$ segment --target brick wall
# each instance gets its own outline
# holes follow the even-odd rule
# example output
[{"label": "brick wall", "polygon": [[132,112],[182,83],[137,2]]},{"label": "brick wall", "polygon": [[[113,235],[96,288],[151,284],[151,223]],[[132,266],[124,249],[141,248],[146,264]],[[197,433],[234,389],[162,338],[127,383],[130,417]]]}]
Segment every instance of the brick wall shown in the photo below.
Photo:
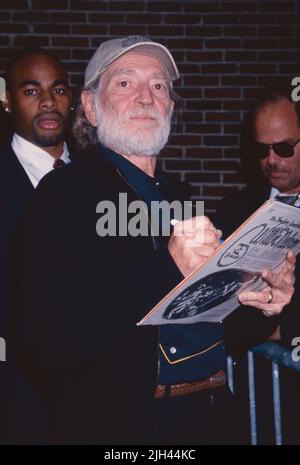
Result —
[{"label": "brick wall", "polygon": [[167,45],[175,56],[182,78],[176,89],[184,99],[184,108],[164,156],[165,168],[193,184],[195,197],[205,198],[207,211],[213,210],[220,198],[241,186],[243,181],[239,173],[240,163],[240,125],[254,95],[255,88],[275,74],[293,76],[300,75],[300,0],[277,1],[255,0],[226,1],[176,0],[103,1],[99,0],[0,0],[0,72],[3,71],[12,50],[22,46],[38,45],[51,48],[65,62],[70,73],[72,85],[79,86],[82,82],[82,74],[88,59],[103,39],[130,34],[145,34]]}]

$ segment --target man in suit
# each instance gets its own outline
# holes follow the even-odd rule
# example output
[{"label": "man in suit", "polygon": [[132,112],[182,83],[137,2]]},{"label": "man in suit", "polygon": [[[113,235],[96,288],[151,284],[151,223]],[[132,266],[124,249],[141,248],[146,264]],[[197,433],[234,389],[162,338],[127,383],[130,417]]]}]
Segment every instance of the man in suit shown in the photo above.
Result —
[{"label": "man in suit", "polygon": [[0,363],[0,443],[34,443],[43,441],[45,434],[45,414],[41,400],[22,374],[16,369],[13,352],[13,337],[10,330],[11,310],[11,283],[13,247],[16,225],[41,178],[56,166],[70,162],[67,146],[64,141],[70,117],[71,94],[69,89],[67,75],[60,61],[51,53],[43,49],[36,48],[22,50],[8,64],[6,76],[7,95],[3,97],[2,106],[6,113],[10,114],[14,131],[12,138],[0,151],[0,258],[1,262],[0,279],[0,336],[6,341],[6,360]]},{"label": "man in suit", "polygon": [[[298,198],[300,190],[300,104],[292,100],[292,87],[284,82],[276,81],[271,85],[260,91],[260,96],[255,102],[252,114],[252,124],[253,138],[250,155],[259,164],[256,185],[251,185],[234,194],[223,201],[216,215],[216,224],[223,232],[225,238],[229,235],[260,206],[269,198],[276,198],[284,202],[293,203],[298,206]],[[239,317],[239,310],[232,314],[227,318],[229,344],[245,346],[250,343],[254,345],[270,336],[270,327],[266,326],[264,331],[262,325],[257,325],[257,313],[249,311],[249,322]],[[296,291],[291,304],[284,311],[276,323],[274,338],[282,338],[284,343],[292,348],[292,341],[294,337],[300,336],[300,289],[297,283],[300,279],[300,267],[298,262],[296,269]],[[249,325],[257,326],[256,337],[252,340],[254,332],[249,330]],[[236,325],[245,324],[245,331],[236,331]]]},{"label": "man in suit", "polygon": [[[300,186],[300,104],[292,100],[292,88],[289,83],[280,80],[275,81],[266,88],[261,90],[252,112],[251,125],[252,141],[248,155],[256,165],[256,182],[229,197],[222,202],[216,214],[216,223],[223,231],[224,237],[230,235],[233,231],[268,199],[273,198],[299,206],[298,201]],[[293,339],[300,336],[300,271],[299,258],[297,258],[295,273],[296,278],[295,293],[292,300],[279,317],[273,318],[273,322],[261,321],[260,315],[251,309],[244,311],[241,307],[227,317],[224,323],[225,329],[227,350],[233,353],[239,362],[239,373],[243,372],[244,367],[247,363],[245,359],[245,349],[265,341],[269,338],[279,341],[290,349],[294,349]],[[299,388],[300,384],[299,373],[289,370],[281,369],[281,391],[283,434],[284,444],[299,444],[299,429],[298,424],[300,407],[299,394]],[[267,375],[270,369],[269,362],[263,359],[257,358],[256,365],[257,396],[261,399],[261,405],[268,405],[270,393],[271,382]],[[272,443],[273,437],[271,432],[273,427],[270,423],[270,416],[264,412],[265,422],[262,440],[266,443]]]},{"label": "man in suit", "polygon": [[[222,324],[187,325],[157,328],[135,325],[163,296],[211,255],[219,244],[220,234],[207,217],[195,217],[175,224],[171,237],[152,233],[152,223],[147,234],[118,233],[120,225],[133,225],[132,209],[142,199],[141,220],[152,221],[152,215],[144,215],[154,201],[184,200],[181,187],[163,172],[158,162],[158,154],[167,142],[175,99],[172,84],[180,75],[169,49],[140,35],[103,42],[91,59],[85,73],[85,80],[74,128],[75,138],[83,149],[89,149],[63,170],[48,175],[39,186],[25,219],[20,237],[18,292],[17,306],[21,332],[26,350],[36,373],[44,383],[43,392],[51,419],[50,441],[57,443],[139,444],[144,443],[217,443],[225,440],[225,433],[229,430],[224,409],[230,415],[231,398],[223,368],[226,363]],[[276,315],[288,303],[293,291],[293,256],[289,255],[279,278],[269,272],[264,275],[270,287],[265,292],[240,294],[240,301]],[[114,211],[112,232],[105,231],[102,220],[103,202]],[[125,209],[120,202],[120,194],[125,200]],[[279,286],[276,291],[272,286],[278,279]],[[40,247],[46,241],[49,247]]]}]

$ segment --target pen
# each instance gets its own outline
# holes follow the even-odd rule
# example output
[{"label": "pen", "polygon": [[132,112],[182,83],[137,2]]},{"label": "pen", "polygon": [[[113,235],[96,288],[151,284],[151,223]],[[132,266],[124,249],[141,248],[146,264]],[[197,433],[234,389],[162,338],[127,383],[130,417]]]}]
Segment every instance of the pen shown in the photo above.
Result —
[{"label": "pen", "polygon": [[[190,203],[189,201],[188,206],[193,208],[197,214],[197,209],[195,205],[191,202]],[[175,224],[180,220],[178,220],[174,218],[175,219],[170,220],[170,223],[174,228]]]}]

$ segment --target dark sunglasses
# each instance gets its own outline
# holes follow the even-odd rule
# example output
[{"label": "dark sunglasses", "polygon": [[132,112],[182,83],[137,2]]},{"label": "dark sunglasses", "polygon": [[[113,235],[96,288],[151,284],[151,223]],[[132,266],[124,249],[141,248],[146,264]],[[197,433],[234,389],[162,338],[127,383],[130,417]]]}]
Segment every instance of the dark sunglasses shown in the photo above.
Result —
[{"label": "dark sunglasses", "polygon": [[292,157],[294,154],[294,148],[298,143],[300,140],[299,138],[297,141],[293,143],[285,142],[285,141],[272,144],[267,144],[261,143],[256,141],[254,147],[254,154],[257,158],[262,159],[266,158],[269,154],[270,149],[272,149],[279,157],[286,158]]}]

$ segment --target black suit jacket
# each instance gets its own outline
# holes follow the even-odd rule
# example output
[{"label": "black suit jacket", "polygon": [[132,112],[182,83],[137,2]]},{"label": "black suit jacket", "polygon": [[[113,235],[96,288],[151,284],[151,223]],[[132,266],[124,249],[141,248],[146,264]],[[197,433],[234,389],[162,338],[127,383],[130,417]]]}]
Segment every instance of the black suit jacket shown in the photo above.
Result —
[{"label": "black suit jacket", "polygon": [[[226,338],[228,347],[232,350],[243,348],[262,342],[270,335],[278,323],[281,327],[282,340],[286,345],[290,346],[293,337],[300,336],[300,269],[299,260],[297,260],[296,271],[296,289],[291,304],[287,306],[279,317],[268,319],[259,312],[255,310],[247,309],[247,313],[241,308],[231,314],[225,321]],[[232,232],[269,198],[271,189],[269,184],[266,183],[259,186],[249,186],[223,200],[217,212],[215,219],[215,223],[223,232],[224,238],[228,237]]]},{"label": "black suit jacket", "polygon": [[0,336],[6,340],[6,361],[0,363],[0,443],[39,443],[44,440],[45,432],[44,409],[40,397],[35,389],[30,385],[25,377],[16,367],[14,348],[14,338],[11,326],[12,276],[12,264],[14,243],[17,223],[34,191],[33,187],[26,173],[9,144],[0,151]]},{"label": "black suit jacket", "polygon": [[14,237],[17,222],[24,210],[25,206],[35,190],[34,189],[26,173],[9,144],[0,153],[0,248],[1,269],[0,284],[0,300],[1,310],[0,319],[1,323],[0,332],[1,336],[7,338],[8,322],[8,306],[10,298],[12,251],[12,244]]}]

